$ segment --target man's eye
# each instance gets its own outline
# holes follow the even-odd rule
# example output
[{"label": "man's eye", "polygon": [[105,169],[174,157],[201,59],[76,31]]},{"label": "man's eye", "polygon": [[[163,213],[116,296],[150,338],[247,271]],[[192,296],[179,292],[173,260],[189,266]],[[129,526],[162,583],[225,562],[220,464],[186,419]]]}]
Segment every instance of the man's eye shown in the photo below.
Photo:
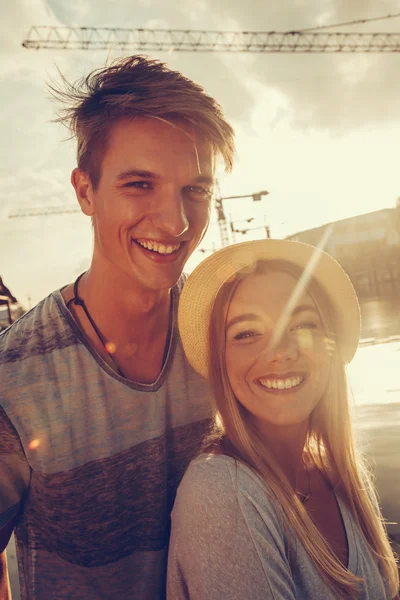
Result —
[{"label": "man's eye", "polygon": [[187,186],[186,190],[189,194],[208,199],[212,197],[212,190],[205,188],[201,186]]},{"label": "man's eye", "polygon": [[124,183],[124,187],[139,189],[149,189],[151,188],[151,184],[149,182],[145,181],[132,181],[125,184]]}]

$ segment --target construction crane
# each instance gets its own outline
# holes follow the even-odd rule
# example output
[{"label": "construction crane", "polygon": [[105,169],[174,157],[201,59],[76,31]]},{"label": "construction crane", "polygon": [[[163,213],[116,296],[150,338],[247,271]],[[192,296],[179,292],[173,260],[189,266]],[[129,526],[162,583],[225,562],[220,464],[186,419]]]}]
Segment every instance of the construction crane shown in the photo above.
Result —
[{"label": "construction crane", "polygon": [[[244,195],[238,195],[225,197],[221,197],[220,189],[217,182],[217,195],[215,198],[215,205],[220,231],[222,248],[230,244],[230,237],[228,224],[225,213],[223,203],[227,200],[235,199],[252,198],[253,201],[261,201],[262,197],[268,195],[268,191],[264,190],[256,193]],[[245,231],[235,229],[232,221],[230,224],[230,230],[232,234],[236,233],[245,233]],[[264,226],[268,238],[269,236],[269,228]],[[250,220],[246,221],[250,223]]]},{"label": "construction crane", "polygon": [[400,33],[374,33],[303,31],[290,31],[286,32],[230,31],[163,29],[93,27],[45,26],[32,26],[26,39],[22,42],[22,46],[28,49],[107,50],[161,52],[159,51],[196,52],[226,52],[237,53],[241,52],[260,53],[385,53],[400,52]]},{"label": "construction crane", "polygon": [[69,205],[67,206],[49,206],[37,207],[33,208],[21,209],[9,213],[8,218],[17,218],[37,216],[47,216],[61,214],[68,214],[79,213],[82,211],[78,205]]},{"label": "construction crane", "polygon": [[215,206],[220,233],[222,248],[230,244],[230,236],[229,231],[228,224],[224,210],[223,204],[223,200],[221,196],[221,192],[218,180],[216,183],[216,191],[217,193],[214,199]]}]

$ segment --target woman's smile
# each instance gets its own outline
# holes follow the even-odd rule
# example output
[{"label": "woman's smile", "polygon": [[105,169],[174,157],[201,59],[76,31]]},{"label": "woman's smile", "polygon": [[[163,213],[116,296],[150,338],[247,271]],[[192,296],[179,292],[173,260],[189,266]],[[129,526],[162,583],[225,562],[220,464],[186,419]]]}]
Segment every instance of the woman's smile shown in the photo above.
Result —
[{"label": "woman's smile", "polygon": [[269,375],[269,376],[260,378],[255,380],[255,383],[268,390],[274,392],[282,392],[295,391],[303,384],[306,379],[307,375],[303,374],[291,374],[276,376],[278,375]]}]

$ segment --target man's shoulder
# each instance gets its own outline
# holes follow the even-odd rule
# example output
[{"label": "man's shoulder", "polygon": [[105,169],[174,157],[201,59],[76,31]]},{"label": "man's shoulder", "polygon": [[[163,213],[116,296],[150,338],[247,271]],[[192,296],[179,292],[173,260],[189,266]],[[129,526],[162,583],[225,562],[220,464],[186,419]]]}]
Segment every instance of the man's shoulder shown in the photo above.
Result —
[{"label": "man's shoulder", "polygon": [[64,346],[67,341],[68,329],[60,307],[59,292],[53,292],[21,317],[14,323],[0,334],[0,365],[11,363],[22,360],[28,356],[46,354],[60,345]]}]

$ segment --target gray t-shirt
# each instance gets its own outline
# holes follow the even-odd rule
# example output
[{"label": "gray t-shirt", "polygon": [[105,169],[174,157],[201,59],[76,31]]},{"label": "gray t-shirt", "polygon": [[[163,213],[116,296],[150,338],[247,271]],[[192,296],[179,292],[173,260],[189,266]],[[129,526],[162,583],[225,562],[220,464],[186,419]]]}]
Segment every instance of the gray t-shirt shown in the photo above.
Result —
[{"label": "gray t-shirt", "polygon": [[22,600],[82,600],[158,600],[165,596],[166,558],[170,524],[169,516],[177,486],[190,460],[198,453],[201,440],[210,423],[210,409],[207,383],[190,366],[184,356],[176,326],[176,310],[183,279],[172,290],[173,312],[173,328],[166,362],[157,380],[151,384],[139,384],[125,380],[113,371],[89,345],[67,309],[60,292],[55,292],[0,335],[0,528],[17,513],[16,538]]},{"label": "gray t-shirt", "polygon": [[[332,592],[317,571],[309,556],[299,541],[289,554],[288,537],[279,511],[269,497],[259,477],[244,465],[224,455],[208,455],[202,454],[191,463],[179,487],[172,515],[172,530],[168,562],[167,595],[168,600],[334,600]],[[344,503],[338,498],[339,505],[348,541],[348,570],[363,578],[364,582],[360,588],[359,600],[389,600],[377,565]]]}]

